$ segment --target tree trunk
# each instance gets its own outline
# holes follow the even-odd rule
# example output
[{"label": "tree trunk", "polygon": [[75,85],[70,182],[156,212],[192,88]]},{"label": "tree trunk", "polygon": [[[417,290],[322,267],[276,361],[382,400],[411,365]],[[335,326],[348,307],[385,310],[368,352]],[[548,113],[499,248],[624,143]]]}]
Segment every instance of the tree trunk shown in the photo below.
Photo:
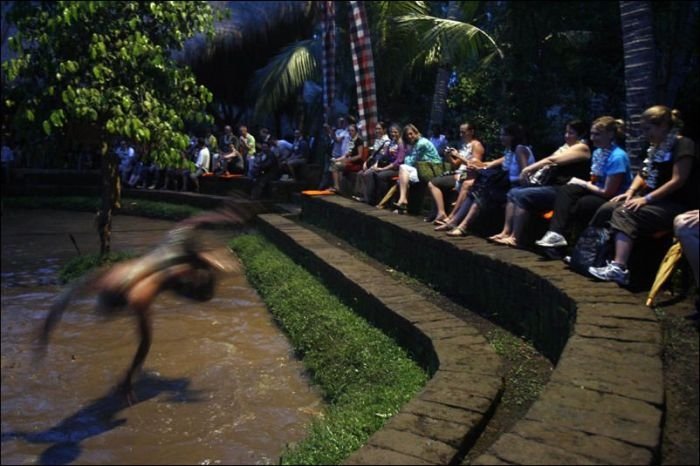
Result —
[{"label": "tree trunk", "polygon": [[654,43],[652,19],[652,9],[650,1],[620,1],[619,5],[620,9],[624,55],[624,62],[626,97],[626,148],[634,165],[641,153],[642,145],[642,139],[639,124],[641,115],[645,109],[655,103],[655,77],[656,73],[654,57]]},{"label": "tree trunk", "polygon": [[[428,128],[432,128],[435,125],[442,127],[446,106],[446,101],[448,86],[452,68],[449,57],[442,56],[439,68],[437,72],[433,98],[432,97],[431,113]],[[459,13],[459,5],[457,1],[450,1],[448,5],[447,19],[456,19]]]},{"label": "tree trunk", "polygon": [[444,116],[446,108],[446,100],[448,88],[448,84],[451,73],[451,67],[449,64],[443,65],[441,64],[437,72],[435,86],[432,101],[430,119],[428,129],[429,129],[436,125],[441,127],[444,120]]},{"label": "tree trunk", "polygon": [[102,141],[101,158],[101,207],[98,212],[96,221],[98,233],[100,237],[100,254],[103,256],[111,251],[111,238],[112,208],[120,208],[120,184],[118,167],[119,165],[116,155],[108,150],[108,144]]},{"label": "tree trunk", "polygon": [[[698,10],[697,5],[692,2],[678,2],[676,6],[679,10],[678,14],[680,17],[677,23],[678,28],[675,31],[680,40],[674,42],[670,55],[671,55],[666,71],[667,81],[661,90],[662,93],[660,102],[672,108],[676,106],[676,99],[679,92],[691,71],[694,59],[693,57],[695,48],[693,39],[693,30],[698,19]],[[690,40],[683,39],[690,37]]]}]

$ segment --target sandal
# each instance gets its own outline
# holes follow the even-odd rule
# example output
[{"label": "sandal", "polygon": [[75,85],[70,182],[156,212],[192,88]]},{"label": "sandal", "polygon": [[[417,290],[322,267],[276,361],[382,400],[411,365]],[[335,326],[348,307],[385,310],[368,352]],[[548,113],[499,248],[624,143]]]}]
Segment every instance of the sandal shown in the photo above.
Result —
[{"label": "sandal", "polygon": [[497,243],[502,244],[504,244],[499,242],[505,237],[500,233],[498,234],[494,235],[487,238],[487,241]]},{"label": "sandal", "polygon": [[507,237],[503,237],[493,240],[494,244],[504,245],[512,247],[515,247],[516,245],[515,239],[509,236]]},{"label": "sandal", "polygon": [[459,227],[455,227],[452,231],[447,232],[447,236],[454,237],[462,237],[467,236],[467,231],[462,228],[458,226]]},{"label": "sandal", "polygon": [[398,214],[403,215],[407,213],[407,204],[395,204],[396,208],[393,212]]},{"label": "sandal", "polygon": [[438,226],[434,228],[434,231],[449,231],[457,227],[456,226],[456,225],[449,223],[445,223],[443,224]]},{"label": "sandal", "polygon": [[446,223],[447,217],[448,216],[442,216],[437,218],[436,217],[433,221],[433,224],[436,225],[443,225]]}]

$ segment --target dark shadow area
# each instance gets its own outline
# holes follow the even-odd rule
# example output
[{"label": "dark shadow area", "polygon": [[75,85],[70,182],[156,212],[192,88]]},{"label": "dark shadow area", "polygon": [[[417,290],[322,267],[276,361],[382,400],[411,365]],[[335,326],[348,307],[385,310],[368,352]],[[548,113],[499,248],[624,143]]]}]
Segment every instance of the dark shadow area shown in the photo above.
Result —
[{"label": "dark shadow area", "polygon": [[14,439],[20,439],[30,443],[49,444],[48,448],[38,458],[37,464],[68,464],[78,459],[82,451],[81,442],[86,439],[103,434],[126,423],[126,419],[117,417],[119,413],[133,405],[156,397],[161,394],[167,394],[166,402],[186,403],[203,401],[200,390],[189,390],[190,381],[186,378],[164,378],[145,373],[133,386],[134,402],[130,404],[122,390],[114,389],[97,399],[56,425],[40,432],[2,432],[2,442]]}]

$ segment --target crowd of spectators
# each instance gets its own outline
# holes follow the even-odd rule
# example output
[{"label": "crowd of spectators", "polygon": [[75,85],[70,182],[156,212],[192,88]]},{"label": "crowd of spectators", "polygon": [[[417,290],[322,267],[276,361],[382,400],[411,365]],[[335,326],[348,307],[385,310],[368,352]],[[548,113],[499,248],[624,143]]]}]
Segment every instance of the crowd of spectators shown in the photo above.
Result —
[{"label": "crowd of spectators", "polygon": [[[640,121],[648,147],[639,171],[633,174],[629,155],[624,147],[624,122],[609,115],[597,117],[589,127],[580,120],[569,120],[564,129],[564,144],[553,153],[538,160],[521,124],[501,124],[500,147],[488,151],[480,140],[475,125],[467,121],[459,125],[459,140],[449,140],[438,127],[432,127],[425,138],[414,124],[377,123],[366,142],[353,116],[338,117],[335,126],[325,124],[313,148],[322,155],[322,173],[319,187],[380,208],[391,206],[395,214],[408,214],[409,193],[422,186],[432,202],[432,212],[424,219],[449,237],[473,234],[474,225],[484,219],[505,218],[500,232],[487,238],[494,244],[535,250],[547,257],[566,257],[576,246],[577,235],[586,227],[608,229],[612,239],[612,256],[607,263],[588,266],[588,273],[596,278],[626,285],[630,282],[629,257],[638,238],[677,235],[684,243],[683,250],[691,256],[697,282],[698,153],[695,143],[683,135],[679,112],[658,104],[645,110]],[[212,127],[200,137],[192,137],[178,167],[160,167],[145,147],[120,139],[111,150],[118,159],[119,176],[123,187],[199,192],[202,176],[246,176],[252,180],[251,198],[263,198],[272,181],[298,181],[311,161],[312,145],[298,128],[285,138],[275,138],[267,128],[261,128],[256,139],[245,124],[239,124],[237,134],[228,124],[219,135]],[[16,158],[7,138],[3,137],[2,159],[3,177],[5,182]],[[548,220],[548,229],[537,241],[526,234],[532,217]],[[95,153],[84,146],[77,156],[78,169],[97,168]]]},{"label": "crowd of spectators", "polygon": [[[610,232],[612,253],[607,262],[586,267],[588,274],[601,280],[627,285],[630,281],[629,256],[637,239],[676,235],[682,240],[697,282],[698,154],[694,142],[681,134],[682,124],[678,111],[658,104],[644,111],[641,121],[648,148],[638,173],[633,173],[629,155],[624,148],[624,121],[607,115],[596,118],[589,127],[580,120],[569,120],[564,129],[564,144],[550,155],[537,159],[523,127],[517,124],[502,124],[500,136],[501,147],[489,153],[478,138],[475,126],[467,121],[459,126],[460,141],[448,141],[436,127],[425,138],[414,124],[390,125],[381,122],[375,126],[371,146],[359,138],[354,123],[348,125],[346,118],[339,118],[335,128],[326,125],[325,132],[331,142],[326,169],[331,175],[319,186],[381,208],[391,205],[395,214],[408,214],[409,193],[420,184],[425,185],[433,203],[432,211],[425,219],[449,237],[472,234],[475,223],[485,219],[504,218],[502,230],[486,239],[498,245],[531,249],[548,258],[569,258],[583,228],[603,228]],[[542,238],[527,240],[528,221],[534,216],[549,224]],[[341,177],[356,174],[352,192],[340,188]],[[360,144],[369,145],[364,155],[356,148]],[[391,204],[386,200],[392,196],[396,200]]]}]

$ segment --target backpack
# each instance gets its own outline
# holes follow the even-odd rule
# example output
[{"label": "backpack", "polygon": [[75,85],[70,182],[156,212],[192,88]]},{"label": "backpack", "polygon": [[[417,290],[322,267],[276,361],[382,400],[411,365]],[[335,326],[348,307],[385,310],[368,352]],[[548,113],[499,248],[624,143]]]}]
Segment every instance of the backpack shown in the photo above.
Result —
[{"label": "backpack", "polygon": [[612,238],[611,231],[607,228],[588,226],[581,234],[572,252],[569,265],[574,270],[585,275],[589,275],[588,267],[600,267],[605,265],[606,261],[610,256],[612,252]]}]

